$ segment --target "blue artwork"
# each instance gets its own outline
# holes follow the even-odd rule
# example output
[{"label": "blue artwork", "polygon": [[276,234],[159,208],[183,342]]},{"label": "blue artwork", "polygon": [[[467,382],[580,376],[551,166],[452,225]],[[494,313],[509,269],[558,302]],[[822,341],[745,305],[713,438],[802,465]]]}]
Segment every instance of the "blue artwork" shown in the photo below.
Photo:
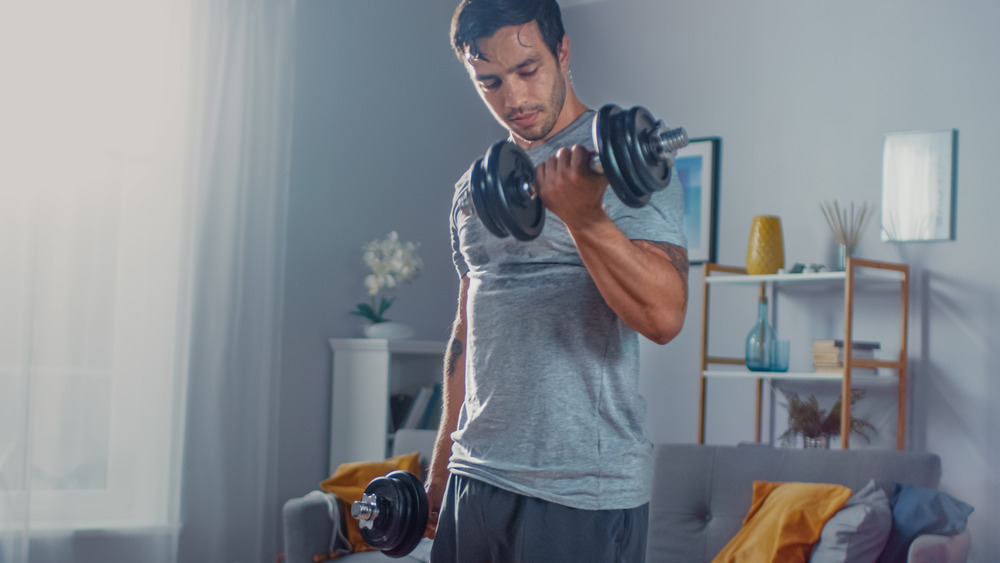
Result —
[{"label": "blue artwork", "polygon": [[701,183],[703,162],[702,155],[680,157],[675,162],[675,169],[683,189],[684,219],[684,228],[689,248],[702,247],[701,234],[702,187]]}]

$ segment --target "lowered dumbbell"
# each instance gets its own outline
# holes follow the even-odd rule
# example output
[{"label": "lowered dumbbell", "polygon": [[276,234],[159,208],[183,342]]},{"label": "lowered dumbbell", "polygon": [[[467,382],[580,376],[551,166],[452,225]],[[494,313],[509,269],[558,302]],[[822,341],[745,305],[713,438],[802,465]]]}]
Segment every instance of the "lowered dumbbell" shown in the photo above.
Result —
[{"label": "lowered dumbbell", "polygon": [[[626,110],[610,103],[599,110],[592,123],[592,139],[597,152],[591,157],[590,167],[594,172],[605,175],[615,194],[628,206],[638,208],[647,204],[654,192],[664,189],[669,184],[676,151],[689,143],[684,128],[661,130],[664,125],[640,105]],[[527,241],[536,238],[544,226],[545,209],[534,185],[535,167],[522,149],[510,141],[499,141],[492,146],[484,157],[476,161],[471,170],[469,201],[463,202],[463,206],[478,217],[488,231],[501,238],[511,235],[518,240]]]},{"label": "lowered dumbbell", "polygon": [[366,488],[360,501],[353,502],[351,509],[351,516],[359,520],[359,526],[362,537],[367,544],[381,551],[387,556],[397,558],[407,555],[417,546],[423,536],[428,523],[429,505],[424,487],[416,476],[406,471],[398,470],[372,480]]}]

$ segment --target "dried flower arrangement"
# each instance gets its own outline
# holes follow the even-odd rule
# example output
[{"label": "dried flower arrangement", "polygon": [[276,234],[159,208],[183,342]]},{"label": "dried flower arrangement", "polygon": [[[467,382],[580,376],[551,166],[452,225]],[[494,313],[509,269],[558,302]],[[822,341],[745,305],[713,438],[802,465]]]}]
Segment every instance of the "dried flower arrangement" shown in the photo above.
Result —
[{"label": "dried flower arrangement", "polygon": [[861,234],[874,211],[874,207],[870,207],[864,202],[856,212],[854,203],[852,202],[849,209],[841,209],[835,200],[834,202],[821,202],[820,206],[837,243],[845,248],[847,258],[853,255]]},{"label": "dried flower arrangement", "polygon": [[[786,392],[788,400],[787,408],[789,416],[787,430],[779,437],[785,446],[792,445],[796,436],[801,434],[805,438],[814,439],[839,435],[840,431],[842,404],[842,398],[838,399],[828,413],[821,409],[815,396],[811,395],[804,401],[794,392]],[[852,416],[850,427],[852,432],[870,442],[869,432],[877,433],[877,429],[868,421]],[[865,389],[860,388],[851,390],[851,406],[865,396]]]}]

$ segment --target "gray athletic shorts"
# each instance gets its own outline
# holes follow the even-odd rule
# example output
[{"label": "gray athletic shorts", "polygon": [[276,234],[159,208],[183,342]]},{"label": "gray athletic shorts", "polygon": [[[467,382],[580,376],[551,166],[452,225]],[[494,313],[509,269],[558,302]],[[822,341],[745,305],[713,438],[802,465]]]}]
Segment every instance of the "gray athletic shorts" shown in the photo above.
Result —
[{"label": "gray athletic shorts", "polygon": [[431,563],[599,563],[612,562],[631,563],[644,562],[648,524],[648,504],[636,508],[620,510],[581,510],[513,493],[473,479],[452,474],[448,480],[431,555]]}]

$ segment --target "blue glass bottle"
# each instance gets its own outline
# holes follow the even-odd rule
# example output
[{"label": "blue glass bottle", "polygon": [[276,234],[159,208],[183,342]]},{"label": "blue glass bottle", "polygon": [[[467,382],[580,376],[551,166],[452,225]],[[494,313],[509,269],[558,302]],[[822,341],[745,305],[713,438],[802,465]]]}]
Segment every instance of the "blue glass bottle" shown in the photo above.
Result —
[{"label": "blue glass bottle", "polygon": [[762,294],[758,306],[758,320],[748,335],[746,343],[746,366],[753,371],[770,371],[772,366],[772,356],[776,339],[775,333],[768,321],[767,299]]}]

